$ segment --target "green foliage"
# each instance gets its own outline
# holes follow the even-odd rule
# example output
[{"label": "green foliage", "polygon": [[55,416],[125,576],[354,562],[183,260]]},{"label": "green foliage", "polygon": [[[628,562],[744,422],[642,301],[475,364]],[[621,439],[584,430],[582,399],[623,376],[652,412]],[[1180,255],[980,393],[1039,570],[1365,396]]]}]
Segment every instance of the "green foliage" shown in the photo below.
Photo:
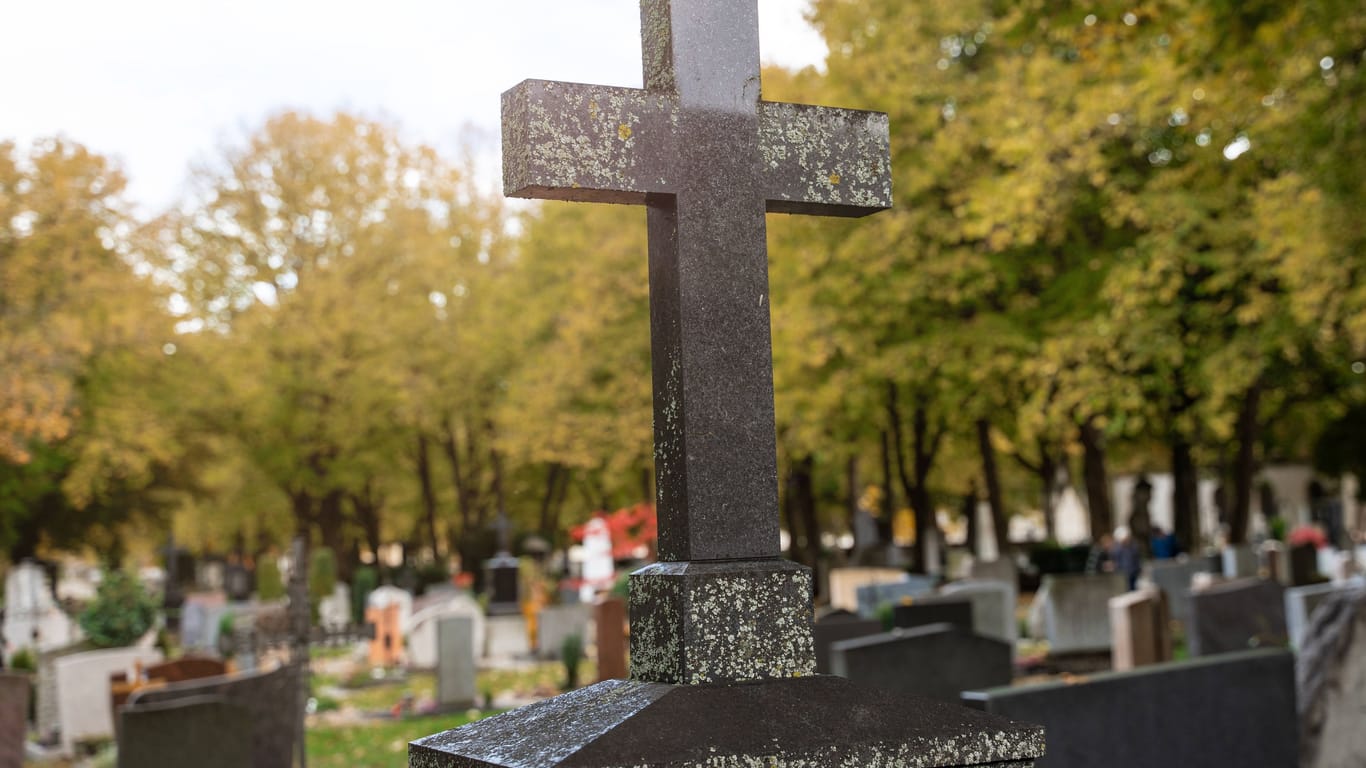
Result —
[{"label": "green foliage", "polygon": [[581,637],[575,633],[565,637],[560,648],[561,658],[566,674],[564,690],[573,690],[579,687],[579,677],[580,665],[583,659],[583,642]]},{"label": "green foliage", "polygon": [[79,618],[80,625],[92,643],[101,648],[121,647],[130,645],[149,630],[155,621],[157,608],[156,603],[133,575],[120,570],[108,570],[99,586],[94,599]]},{"label": "green foliage", "polygon": [[312,550],[310,557],[308,581],[309,596],[315,605],[320,601],[332,595],[337,583],[337,565],[335,556],[332,550],[325,547]]},{"label": "green foliage", "polygon": [[33,672],[37,672],[37,663],[35,653],[30,649],[26,647],[18,649],[11,657],[9,664],[10,668],[17,671]]},{"label": "green foliage", "polygon": [[286,590],[280,569],[274,558],[268,556],[263,558],[257,563],[256,574],[257,596],[261,601],[273,601],[285,597]]},{"label": "green foliage", "polygon": [[354,571],[353,582],[351,593],[352,597],[352,621],[358,625],[364,621],[365,610],[369,596],[379,585],[379,578],[377,569],[372,566],[361,566]]},{"label": "green foliage", "polygon": [[895,607],[893,603],[885,602],[878,605],[875,613],[876,617],[881,624],[884,631],[890,632],[894,627],[894,622]]}]

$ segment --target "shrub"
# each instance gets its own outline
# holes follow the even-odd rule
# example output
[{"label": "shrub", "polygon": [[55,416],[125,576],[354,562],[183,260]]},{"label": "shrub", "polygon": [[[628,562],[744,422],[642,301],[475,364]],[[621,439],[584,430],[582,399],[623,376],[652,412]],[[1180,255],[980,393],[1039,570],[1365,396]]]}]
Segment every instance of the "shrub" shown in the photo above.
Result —
[{"label": "shrub", "polygon": [[337,565],[335,556],[330,548],[323,547],[314,551],[310,559],[308,584],[310,597],[315,603],[332,595],[337,582]]},{"label": "shrub", "polygon": [[373,566],[363,566],[356,569],[353,576],[354,585],[352,591],[352,599],[353,603],[352,610],[353,622],[358,625],[362,624],[369,595],[378,587],[378,571]]},{"label": "shrub", "polygon": [[113,570],[107,573],[98,588],[95,598],[80,616],[79,623],[91,642],[98,647],[123,647],[134,642],[151,628],[155,620],[157,607],[155,602],[135,577],[122,571]]},{"label": "shrub", "polygon": [[565,690],[573,690],[579,687],[579,667],[583,657],[583,645],[581,637],[575,633],[565,637],[561,646],[561,657],[565,668],[566,676]]},{"label": "shrub", "polygon": [[10,668],[17,671],[37,672],[37,664],[35,656],[32,650],[28,648],[21,648],[14,653],[10,660]]},{"label": "shrub", "polygon": [[267,557],[258,563],[256,572],[257,582],[257,594],[259,599],[263,601],[271,601],[283,598],[286,594],[285,586],[278,566],[274,558]]}]

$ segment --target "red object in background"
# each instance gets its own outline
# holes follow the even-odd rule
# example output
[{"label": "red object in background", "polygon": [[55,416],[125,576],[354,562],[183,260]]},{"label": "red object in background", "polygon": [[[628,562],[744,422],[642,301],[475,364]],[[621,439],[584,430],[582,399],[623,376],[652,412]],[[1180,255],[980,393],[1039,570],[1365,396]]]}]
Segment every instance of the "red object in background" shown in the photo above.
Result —
[{"label": "red object in background", "polygon": [[468,589],[472,587],[476,578],[473,573],[467,571],[463,571],[456,574],[453,578],[453,582],[456,587],[464,589]]},{"label": "red object in background", "polygon": [[1296,546],[1304,544],[1312,544],[1317,550],[1328,546],[1327,536],[1322,529],[1315,525],[1299,525],[1289,534],[1287,543],[1291,546]]},{"label": "red object in background", "polygon": [[[657,519],[654,504],[643,502],[608,513],[599,511],[594,516],[605,518],[612,538],[612,557],[617,560],[634,559],[642,546],[652,551],[657,539]],[[586,525],[580,525],[572,528],[570,532],[575,541],[581,542],[585,534]]]}]

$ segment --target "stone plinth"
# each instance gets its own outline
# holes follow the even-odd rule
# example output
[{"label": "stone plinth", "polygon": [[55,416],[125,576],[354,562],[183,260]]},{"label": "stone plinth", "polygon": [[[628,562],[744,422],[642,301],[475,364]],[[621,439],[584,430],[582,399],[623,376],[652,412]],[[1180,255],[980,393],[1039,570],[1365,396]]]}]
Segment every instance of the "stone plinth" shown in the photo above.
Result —
[{"label": "stone plinth", "polygon": [[1169,661],[1173,654],[1169,613],[1164,595],[1159,589],[1151,588],[1128,593],[1110,599],[1109,608],[1113,643],[1112,666],[1117,671]]},{"label": "stone plinth", "polygon": [[1013,676],[1012,649],[1008,643],[980,635],[960,626],[940,623],[837,642],[832,645],[831,660],[832,672],[856,684],[911,696],[932,698],[956,703],[963,691],[1009,685]]},{"label": "stone plinth", "polygon": [[23,768],[27,727],[28,705],[30,695],[31,681],[28,675],[0,672],[0,768]]},{"label": "stone plinth", "polygon": [[857,766],[937,768],[951,766],[1003,766],[1027,768],[1042,751],[1043,729],[968,710],[963,707],[861,688],[837,677],[814,676],[750,684],[678,685],[632,681],[607,681],[508,713],[413,742],[409,749],[409,768],[528,768],[566,764],[586,768],[717,766]]}]

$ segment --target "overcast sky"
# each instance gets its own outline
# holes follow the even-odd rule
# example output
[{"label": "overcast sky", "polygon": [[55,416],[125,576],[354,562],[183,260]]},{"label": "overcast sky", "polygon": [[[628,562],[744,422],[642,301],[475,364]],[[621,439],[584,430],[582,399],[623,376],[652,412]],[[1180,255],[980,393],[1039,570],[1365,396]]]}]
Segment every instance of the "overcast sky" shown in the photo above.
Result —
[{"label": "overcast sky", "polygon": [[[12,0],[4,10],[5,41],[0,47],[0,138],[25,142],[59,133],[119,160],[130,178],[130,197],[147,214],[174,203],[181,193],[190,162],[210,157],[217,146],[237,142],[272,113],[290,107],[324,114],[341,107],[395,120],[415,139],[454,149],[463,126],[474,125],[496,138],[500,92],[528,77],[639,87],[640,81],[639,0],[232,0]],[[795,67],[822,63],[825,45],[802,17],[809,0],[759,0],[764,61]]]}]

